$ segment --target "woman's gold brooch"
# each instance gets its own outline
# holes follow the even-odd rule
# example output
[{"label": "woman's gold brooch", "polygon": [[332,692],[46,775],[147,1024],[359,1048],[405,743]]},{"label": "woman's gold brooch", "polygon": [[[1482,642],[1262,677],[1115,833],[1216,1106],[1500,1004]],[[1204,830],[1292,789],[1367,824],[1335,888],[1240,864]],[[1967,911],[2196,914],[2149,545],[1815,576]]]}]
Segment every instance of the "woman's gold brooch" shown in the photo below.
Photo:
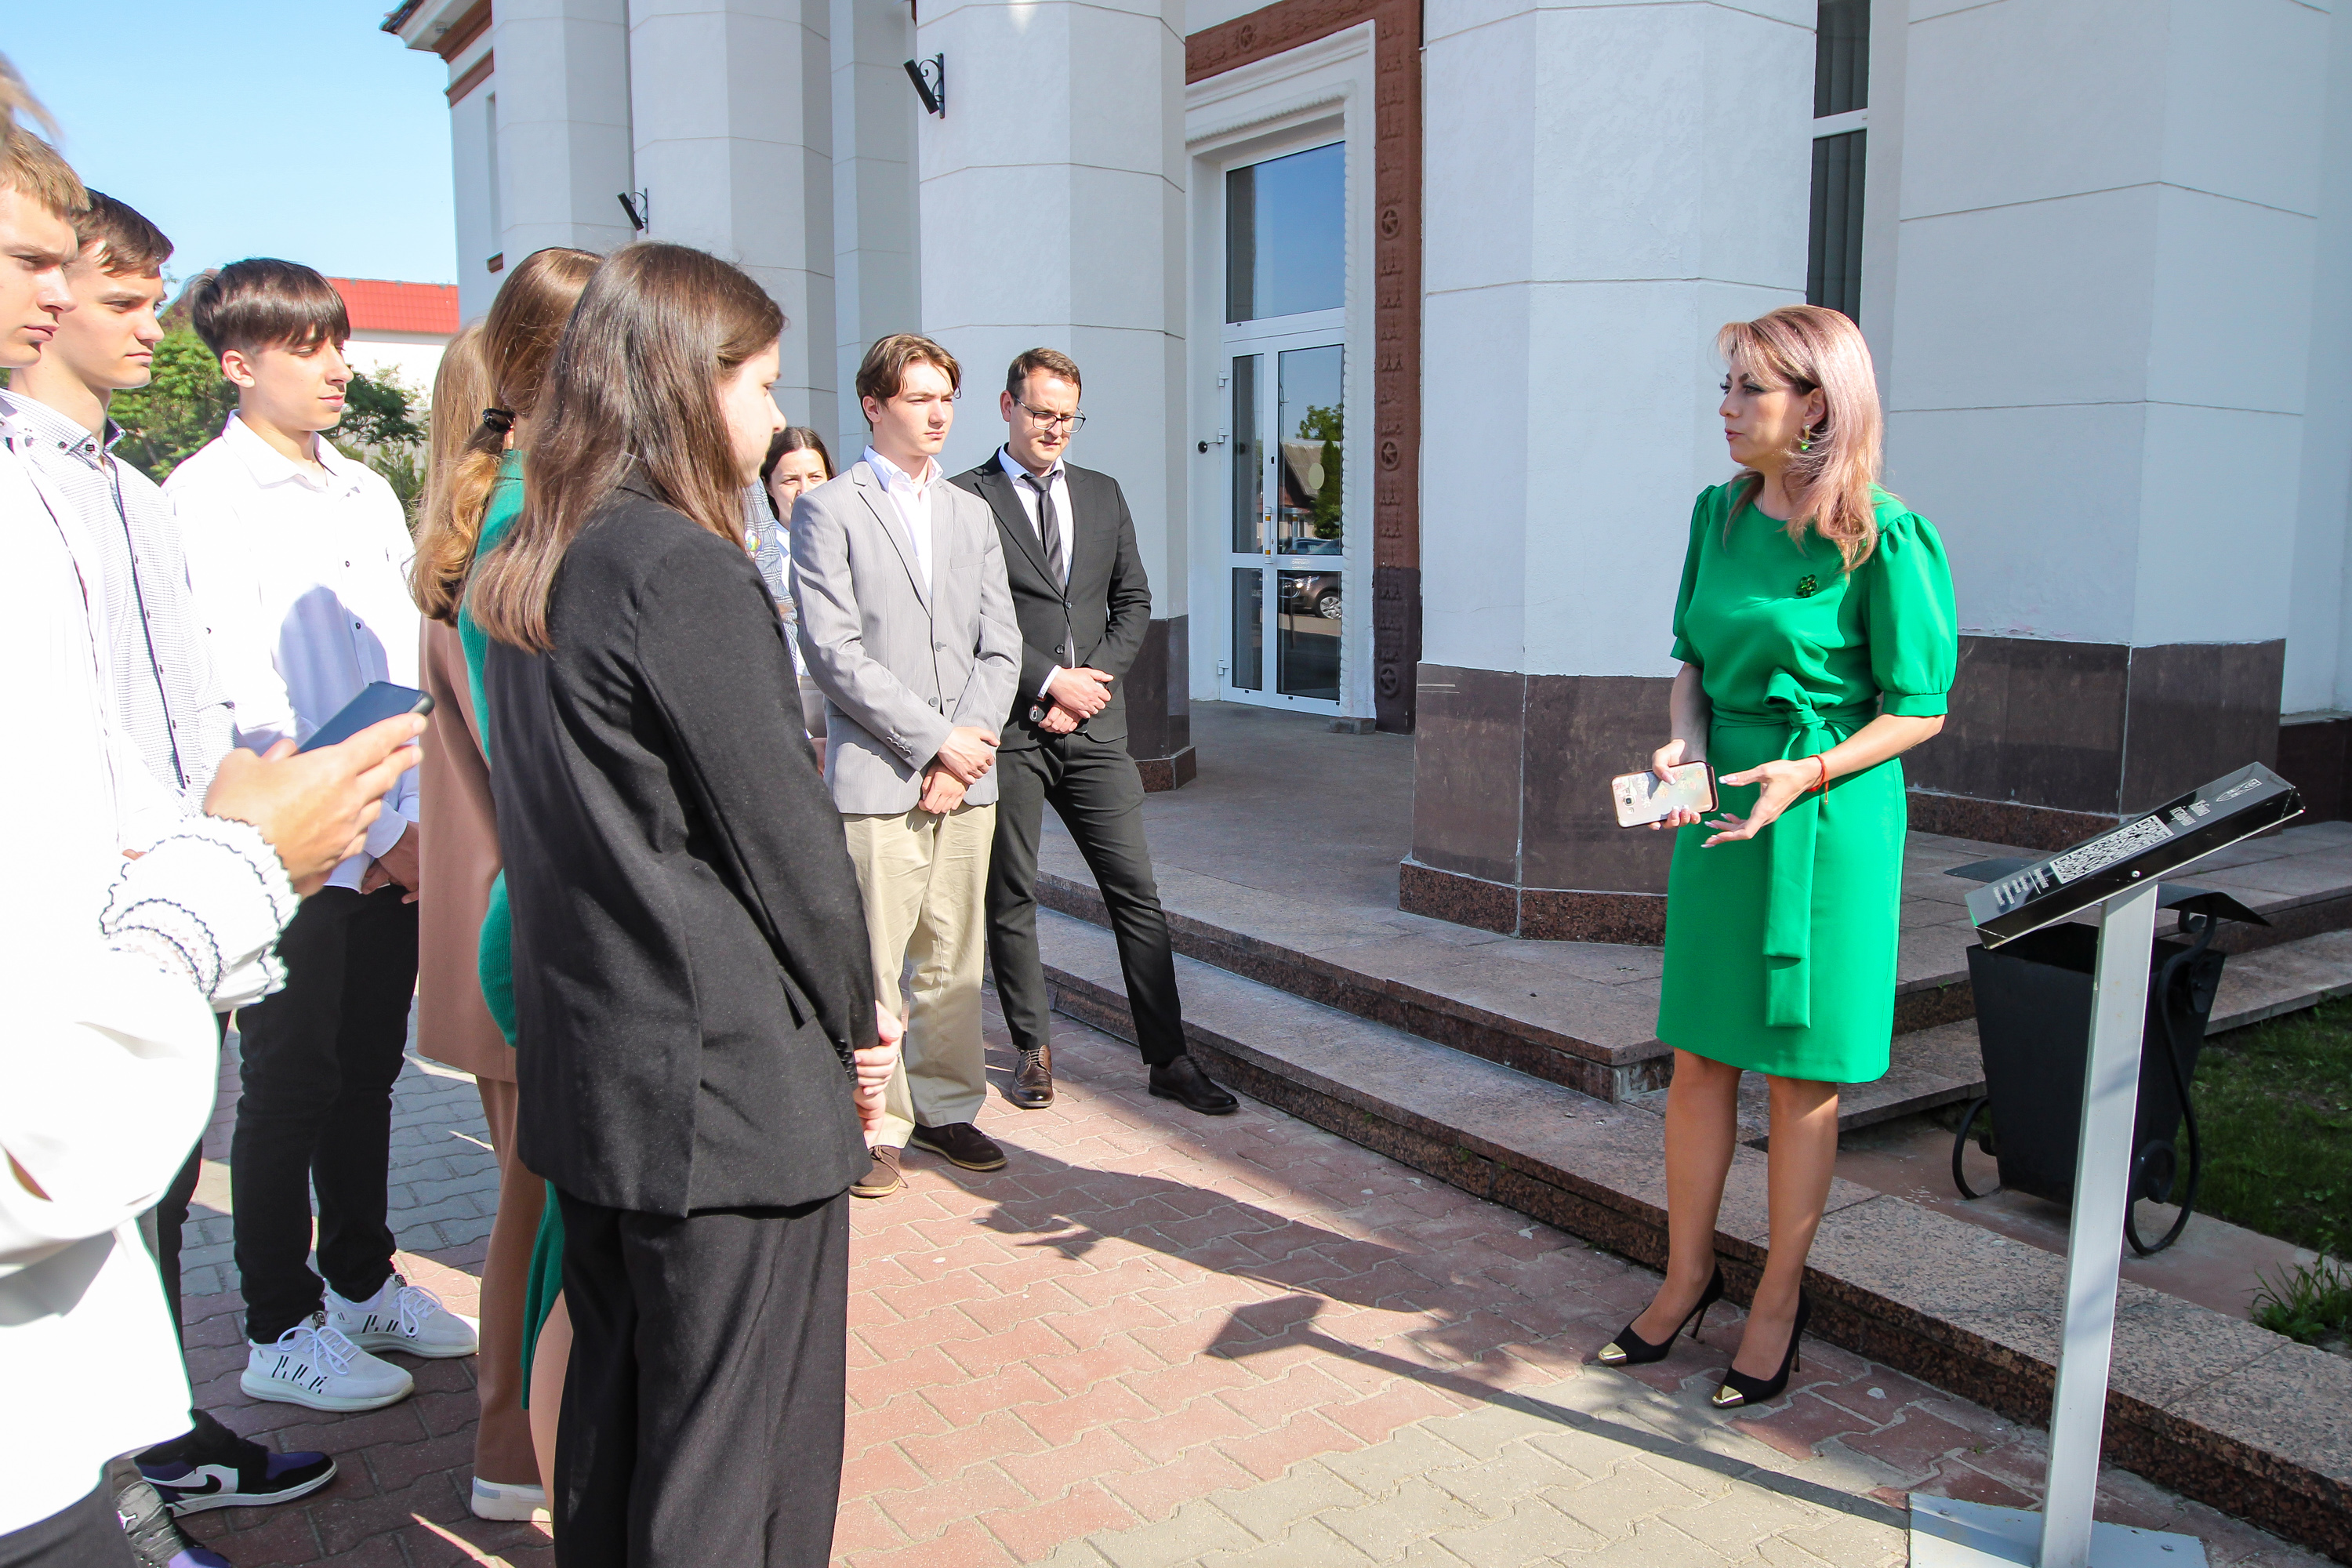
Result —
[{"label": "woman's gold brooch", "polygon": [[1807,598],[1814,595],[1820,590],[1816,575],[1809,574],[1801,578],[1795,588],[1795,596],[1801,598]]}]

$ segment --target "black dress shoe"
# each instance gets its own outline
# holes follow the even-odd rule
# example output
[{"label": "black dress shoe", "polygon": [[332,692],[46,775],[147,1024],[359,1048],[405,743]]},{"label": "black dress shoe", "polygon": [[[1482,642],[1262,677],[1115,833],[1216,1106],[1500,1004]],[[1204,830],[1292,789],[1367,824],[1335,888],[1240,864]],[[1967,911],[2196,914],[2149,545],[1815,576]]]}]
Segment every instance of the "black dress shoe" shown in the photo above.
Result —
[{"label": "black dress shoe", "polygon": [[1053,1103],[1055,1096],[1052,1074],[1051,1048],[1049,1045],[1032,1051],[1021,1051],[1018,1067],[1005,1098],[1017,1108],[1027,1110],[1045,1109]]},{"label": "black dress shoe", "polygon": [[1211,1080],[1194,1059],[1186,1055],[1164,1065],[1155,1065],[1150,1069],[1149,1090],[1153,1097],[1175,1100],[1194,1111],[1209,1115],[1229,1114],[1237,1109],[1238,1102],[1233,1095]]},{"label": "black dress shoe", "polygon": [[931,1128],[918,1123],[909,1139],[910,1145],[941,1156],[961,1168],[975,1171],[992,1171],[1003,1168],[1008,1162],[1001,1148],[969,1121]]}]

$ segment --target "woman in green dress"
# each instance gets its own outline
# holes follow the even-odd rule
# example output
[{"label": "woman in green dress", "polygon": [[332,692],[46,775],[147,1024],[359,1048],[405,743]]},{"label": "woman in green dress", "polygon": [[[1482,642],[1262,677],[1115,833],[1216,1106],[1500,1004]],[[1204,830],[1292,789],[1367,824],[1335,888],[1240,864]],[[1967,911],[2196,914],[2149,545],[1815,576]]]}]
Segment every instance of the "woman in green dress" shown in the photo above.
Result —
[{"label": "woman in green dress", "polygon": [[[485,410],[456,485],[455,506],[477,521],[463,574],[467,584],[483,559],[498,548],[521,510],[523,451],[538,392],[573,306],[601,258],[587,250],[550,247],[530,256],[509,275],[482,325],[479,349],[500,406]],[[555,1428],[572,1332],[561,1299],[562,1218],[551,1196],[541,1209],[529,1266],[520,1327],[522,1394],[543,1487],[551,1489]],[[509,1046],[515,1041],[516,1019],[509,946],[510,919],[503,868],[491,885],[478,941],[478,979],[487,1010]],[[488,753],[487,701],[481,677],[488,639],[461,599],[456,620],[474,713],[480,718],[485,762],[496,766]]]},{"label": "woman in green dress", "polygon": [[1714,1250],[1717,1211],[1735,1146],[1740,1073],[1759,1070],[1769,1079],[1769,1250],[1738,1351],[1714,1399],[1724,1409],[1774,1397],[1785,1387],[1809,1310],[1801,1289],[1806,1257],[1821,1221],[1837,1149],[1838,1085],[1879,1079],[1889,1064],[1906,814],[1900,754],[1939,731],[1957,661],[1956,614],[1948,565],[1936,530],[1876,485],[1883,421],[1867,346],[1849,318],[1821,307],[1791,306],[1723,330],[1717,343],[1729,366],[1720,414],[1737,477],[1697,498],[1675,612],[1670,740],[1652,758],[1656,772],[1703,760],[1717,770],[1719,816],[1683,811],[1659,826],[1675,829],[1658,1035],[1675,1049],[1665,1124],[1670,1257],[1664,1282],[1651,1304],[1599,1357],[1609,1365],[1662,1359],[1681,1327],[1723,1293]]}]

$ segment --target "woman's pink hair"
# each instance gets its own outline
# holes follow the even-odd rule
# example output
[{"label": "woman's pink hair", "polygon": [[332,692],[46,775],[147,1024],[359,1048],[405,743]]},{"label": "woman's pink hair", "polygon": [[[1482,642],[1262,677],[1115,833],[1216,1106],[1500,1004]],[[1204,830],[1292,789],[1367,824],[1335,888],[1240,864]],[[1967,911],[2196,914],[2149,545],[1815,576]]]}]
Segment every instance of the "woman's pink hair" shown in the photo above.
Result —
[{"label": "woman's pink hair", "polygon": [[[1771,385],[1823,393],[1826,412],[1807,434],[1811,449],[1790,452],[1783,481],[1795,508],[1786,531],[1801,546],[1808,526],[1837,546],[1849,574],[1869,557],[1877,541],[1874,505],[1881,463],[1884,423],[1871,356],[1860,329],[1843,312],[1813,305],[1790,305],[1749,321],[1727,323],[1718,332],[1717,345],[1731,370]],[[1738,478],[1744,486],[1761,486],[1761,476],[1750,468]]]}]

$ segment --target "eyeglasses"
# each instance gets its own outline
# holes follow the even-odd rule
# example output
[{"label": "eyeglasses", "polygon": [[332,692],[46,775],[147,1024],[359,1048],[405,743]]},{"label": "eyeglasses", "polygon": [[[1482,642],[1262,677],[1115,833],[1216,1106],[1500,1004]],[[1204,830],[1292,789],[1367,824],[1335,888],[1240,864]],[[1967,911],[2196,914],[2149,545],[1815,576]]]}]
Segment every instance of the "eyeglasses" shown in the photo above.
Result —
[{"label": "eyeglasses", "polygon": [[1057,415],[1034,408],[1015,399],[1016,405],[1029,416],[1032,426],[1042,431],[1050,431],[1060,428],[1074,434],[1087,422],[1084,414]]}]

